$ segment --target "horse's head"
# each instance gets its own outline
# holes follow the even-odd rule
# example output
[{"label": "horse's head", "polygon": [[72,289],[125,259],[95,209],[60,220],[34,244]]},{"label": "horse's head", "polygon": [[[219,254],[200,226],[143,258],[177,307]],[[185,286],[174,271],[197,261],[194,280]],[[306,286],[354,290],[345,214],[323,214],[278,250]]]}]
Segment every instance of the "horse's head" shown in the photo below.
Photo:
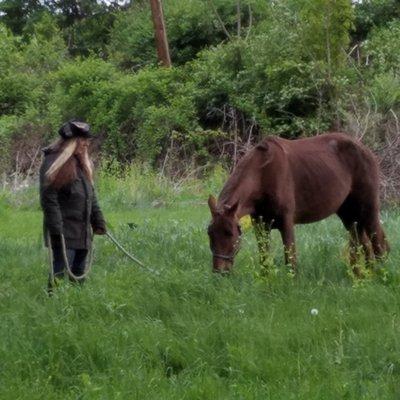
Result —
[{"label": "horse's head", "polygon": [[208,233],[210,241],[210,246],[213,257],[213,268],[214,272],[229,272],[233,264],[234,258],[239,247],[241,232],[236,213],[238,207],[238,203],[231,205],[225,205],[222,209],[218,209],[216,199],[212,196],[210,196],[208,202],[212,217],[211,223],[208,228]]}]

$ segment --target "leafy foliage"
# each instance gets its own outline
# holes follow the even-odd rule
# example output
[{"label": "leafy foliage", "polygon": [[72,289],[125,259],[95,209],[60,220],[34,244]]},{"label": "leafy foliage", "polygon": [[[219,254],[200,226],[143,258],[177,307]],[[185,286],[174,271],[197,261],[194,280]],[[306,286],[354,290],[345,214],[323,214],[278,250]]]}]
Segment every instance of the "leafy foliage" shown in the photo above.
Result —
[{"label": "leafy foliage", "polygon": [[[342,129],[357,105],[365,101],[364,109],[374,109],[379,115],[374,121],[384,121],[387,115],[395,117],[399,106],[399,23],[388,16],[388,10],[395,11],[390,2],[368,1],[353,5],[346,0],[329,1],[283,0],[275,3],[262,0],[165,0],[164,4],[167,29],[174,67],[169,70],[157,67],[149,4],[146,0],[125,5],[88,0],[83,2],[63,1],[24,5],[35,11],[13,20],[19,27],[12,32],[4,25],[0,25],[0,122],[9,146],[36,127],[37,132],[46,132],[44,140],[48,140],[64,120],[73,117],[87,119],[102,139],[103,155],[124,162],[130,162],[136,158],[172,172],[182,170],[182,160],[191,165],[205,164],[216,157],[235,154],[267,132],[288,137],[311,135],[331,128]],[[375,21],[365,41],[354,50],[354,23],[359,27],[361,15],[367,15]],[[0,18],[11,28],[11,14],[4,13]],[[8,0],[2,6],[15,6],[19,2]],[[355,131],[372,132],[375,128],[364,129],[358,126]],[[350,120],[361,121],[358,115]]]},{"label": "leafy foliage", "polygon": [[[180,65],[195,58],[198,52],[210,46],[218,44],[232,37],[244,35],[249,27],[249,18],[255,25],[268,14],[269,7],[263,0],[242,0],[239,16],[235,0],[166,0],[164,3],[167,32],[173,64]],[[154,37],[150,11],[148,2],[142,2],[132,7],[128,12],[120,12],[117,16],[116,22],[111,34],[111,39],[109,50],[111,59],[123,68],[130,69],[137,69],[149,64],[156,64],[154,45]],[[238,19],[240,23],[238,28]]]},{"label": "leafy foliage", "polygon": [[365,43],[366,51],[366,57],[368,57],[368,61],[365,61],[372,67],[373,71],[379,73],[391,71],[399,75],[400,71],[400,50],[399,52],[400,44],[400,21],[393,21],[386,27],[373,30],[368,41]]},{"label": "leafy foliage", "polygon": [[14,34],[23,35],[25,40],[29,40],[29,36],[33,34],[35,24],[42,18],[43,14],[51,15],[54,19],[59,27],[62,31],[68,50],[73,55],[83,55],[87,56],[93,52],[101,56],[105,55],[106,46],[108,42],[110,30],[114,20],[114,12],[122,8],[118,1],[88,0],[61,0],[51,1],[47,0],[43,1],[35,0],[4,0],[0,2],[0,22],[6,25]]},{"label": "leafy foliage", "polygon": [[30,22],[30,21],[35,19],[37,15],[45,8],[39,0],[4,0],[0,2],[0,22],[4,24],[14,33],[18,35],[22,34],[25,28]]},{"label": "leafy foliage", "polygon": [[377,27],[385,27],[390,22],[400,18],[400,3],[396,0],[364,0],[355,2],[354,6],[356,19],[355,20],[355,30],[353,34],[354,39],[358,41],[365,40],[373,29]]}]

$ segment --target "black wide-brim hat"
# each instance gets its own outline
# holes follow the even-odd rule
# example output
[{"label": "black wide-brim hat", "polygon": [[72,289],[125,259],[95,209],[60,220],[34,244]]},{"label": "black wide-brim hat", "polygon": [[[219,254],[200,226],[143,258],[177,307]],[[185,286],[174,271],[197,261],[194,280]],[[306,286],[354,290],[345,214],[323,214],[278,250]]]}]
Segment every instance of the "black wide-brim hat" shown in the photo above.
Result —
[{"label": "black wide-brim hat", "polygon": [[63,124],[59,130],[59,134],[62,138],[67,139],[73,138],[75,137],[90,138],[94,137],[91,134],[90,129],[90,125],[82,121],[72,120]]}]

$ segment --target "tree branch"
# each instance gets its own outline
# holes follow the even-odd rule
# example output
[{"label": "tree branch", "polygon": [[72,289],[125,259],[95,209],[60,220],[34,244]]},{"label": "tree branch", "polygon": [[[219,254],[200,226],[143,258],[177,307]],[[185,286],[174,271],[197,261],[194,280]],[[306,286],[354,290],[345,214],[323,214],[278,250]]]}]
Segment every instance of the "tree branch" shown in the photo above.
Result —
[{"label": "tree branch", "polygon": [[214,12],[220,24],[222,29],[227,37],[227,38],[231,40],[232,38],[230,34],[226,28],[224,23],[218,12],[218,11],[214,4],[212,0],[208,0],[208,1]]},{"label": "tree branch", "polygon": [[240,38],[241,34],[241,5],[240,0],[237,0],[237,37]]},{"label": "tree branch", "polygon": [[246,42],[250,34],[251,28],[252,30],[253,21],[253,17],[252,10],[250,5],[248,5],[249,16],[249,20],[247,33],[245,39]]}]

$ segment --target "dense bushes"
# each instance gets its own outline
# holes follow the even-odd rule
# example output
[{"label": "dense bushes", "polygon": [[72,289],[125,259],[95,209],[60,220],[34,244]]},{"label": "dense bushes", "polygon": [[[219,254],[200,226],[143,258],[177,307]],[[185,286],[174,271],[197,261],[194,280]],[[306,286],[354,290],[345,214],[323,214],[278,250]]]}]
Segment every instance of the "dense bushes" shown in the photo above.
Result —
[{"label": "dense bushes", "polygon": [[171,172],[183,169],[184,163],[204,164],[215,156],[238,154],[240,150],[267,132],[289,137],[308,135],[331,128],[345,129],[363,137],[371,145],[379,150],[392,134],[400,105],[399,50],[399,22],[393,21],[381,22],[366,32],[366,41],[356,43],[352,31],[355,21],[357,30],[365,20],[366,4],[353,6],[347,0],[327,1],[284,0],[271,3],[259,0],[213,0],[191,1],[165,0],[165,11],[174,69],[163,69],[156,66],[151,20],[147,2],[137,2],[127,11],[113,13],[114,26],[109,26],[110,42],[101,59],[94,53],[87,57],[72,57],[70,45],[63,42],[67,31],[58,29],[60,18],[44,11],[24,31],[23,36],[16,36],[0,24],[0,141],[4,150],[0,167],[3,172],[15,168],[13,149],[17,142],[28,136],[37,138],[35,147],[49,140],[64,119],[75,117],[87,119],[102,139],[103,156],[110,159],[130,163],[135,157]]},{"label": "dense bushes", "polygon": [[[237,36],[246,35],[250,27],[249,22],[253,25],[264,19],[268,15],[269,7],[264,0],[241,0],[239,12],[235,1],[229,0],[184,0],[164,0],[164,4],[166,24],[168,28],[168,37],[171,53],[171,57],[175,65],[181,65],[195,58],[199,51]],[[109,51],[111,59],[124,69],[132,69],[136,70],[150,64],[156,64],[156,55],[154,49],[153,28],[150,16],[149,2],[138,2],[127,12],[118,15],[113,29],[110,34],[110,42]]]}]

